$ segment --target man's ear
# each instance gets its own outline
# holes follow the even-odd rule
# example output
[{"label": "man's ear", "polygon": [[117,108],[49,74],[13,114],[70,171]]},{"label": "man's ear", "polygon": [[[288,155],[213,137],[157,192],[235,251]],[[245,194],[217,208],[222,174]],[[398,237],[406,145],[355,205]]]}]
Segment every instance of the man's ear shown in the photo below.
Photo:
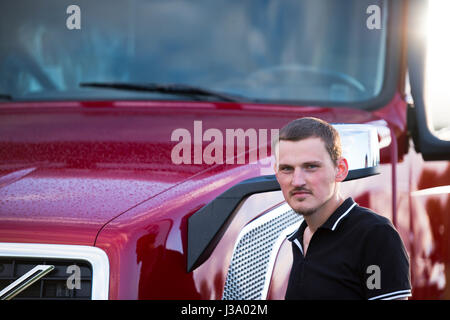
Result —
[{"label": "man's ear", "polygon": [[278,166],[276,162],[273,164],[273,168],[274,170],[275,176],[278,182]]},{"label": "man's ear", "polygon": [[336,182],[340,182],[344,181],[348,174],[348,163],[346,159],[345,158],[341,158],[337,160],[336,173],[335,180]]}]

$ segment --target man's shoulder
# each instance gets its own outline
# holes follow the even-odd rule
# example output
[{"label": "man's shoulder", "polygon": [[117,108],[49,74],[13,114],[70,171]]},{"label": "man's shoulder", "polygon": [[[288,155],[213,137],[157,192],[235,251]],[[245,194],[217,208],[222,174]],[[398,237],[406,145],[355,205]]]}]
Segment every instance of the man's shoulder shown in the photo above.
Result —
[{"label": "man's shoulder", "polygon": [[380,214],[379,214],[368,208],[356,205],[353,210],[352,214],[350,215],[353,225],[358,227],[361,231],[380,230],[387,230],[391,229],[395,230],[394,226],[388,218]]},{"label": "man's shoulder", "polygon": [[392,223],[388,218],[377,213],[370,209],[356,205],[349,221],[349,234],[362,245],[362,249],[367,251],[370,246],[370,251],[385,250],[395,251],[404,247],[399,233]]}]

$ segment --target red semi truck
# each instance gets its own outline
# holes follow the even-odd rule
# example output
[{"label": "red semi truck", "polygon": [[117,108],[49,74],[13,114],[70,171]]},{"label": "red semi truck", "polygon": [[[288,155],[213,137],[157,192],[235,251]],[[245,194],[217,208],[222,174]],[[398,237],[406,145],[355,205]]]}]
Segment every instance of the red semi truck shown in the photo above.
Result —
[{"label": "red semi truck", "polygon": [[0,40],[0,299],[283,299],[292,259],[290,246],[284,237],[302,220],[286,204],[274,176],[271,143],[280,128],[293,119],[312,115],[336,125],[344,137],[344,146],[352,171],[341,190],[357,202],[389,218],[399,231],[411,259],[412,299],[450,299],[450,146],[448,131],[450,121],[448,89],[433,90],[444,83],[448,57],[445,38],[434,37],[443,46],[434,57],[430,38],[447,30],[442,26],[426,29],[426,25],[446,23],[437,2],[372,0],[326,1],[135,0],[131,1],[20,1],[1,2]]}]

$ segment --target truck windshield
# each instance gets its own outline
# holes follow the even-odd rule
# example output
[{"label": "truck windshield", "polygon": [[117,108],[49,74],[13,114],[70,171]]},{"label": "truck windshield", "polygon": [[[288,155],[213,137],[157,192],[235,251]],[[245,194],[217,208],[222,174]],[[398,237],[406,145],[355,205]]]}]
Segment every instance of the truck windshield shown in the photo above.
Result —
[{"label": "truck windshield", "polygon": [[[143,99],[147,100],[194,99],[189,96],[157,91],[116,90],[102,86],[80,87],[80,83],[116,83],[138,85],[152,84],[165,85],[184,85],[238,97],[244,101],[294,103],[309,101],[324,104],[331,102],[351,103],[370,100],[380,94],[384,79],[388,6],[383,0],[247,0],[132,0],[128,1],[96,0],[59,1],[49,0],[0,1],[0,100],[32,100]],[[371,16],[370,6],[378,8],[379,16]],[[203,99],[215,99],[206,95]]]}]

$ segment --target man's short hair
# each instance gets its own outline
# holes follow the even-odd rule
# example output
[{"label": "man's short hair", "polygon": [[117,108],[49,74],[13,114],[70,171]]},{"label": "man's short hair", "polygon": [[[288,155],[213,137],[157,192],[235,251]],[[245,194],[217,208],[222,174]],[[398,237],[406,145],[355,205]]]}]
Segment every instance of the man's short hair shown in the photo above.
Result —
[{"label": "man's short hair", "polygon": [[280,130],[278,139],[274,141],[273,147],[277,148],[278,142],[283,140],[288,141],[298,141],[313,137],[321,138],[330,157],[334,164],[337,164],[338,159],[342,156],[342,150],[340,137],[338,131],[330,124],[320,119],[312,117],[306,117],[294,120],[289,123]]}]

